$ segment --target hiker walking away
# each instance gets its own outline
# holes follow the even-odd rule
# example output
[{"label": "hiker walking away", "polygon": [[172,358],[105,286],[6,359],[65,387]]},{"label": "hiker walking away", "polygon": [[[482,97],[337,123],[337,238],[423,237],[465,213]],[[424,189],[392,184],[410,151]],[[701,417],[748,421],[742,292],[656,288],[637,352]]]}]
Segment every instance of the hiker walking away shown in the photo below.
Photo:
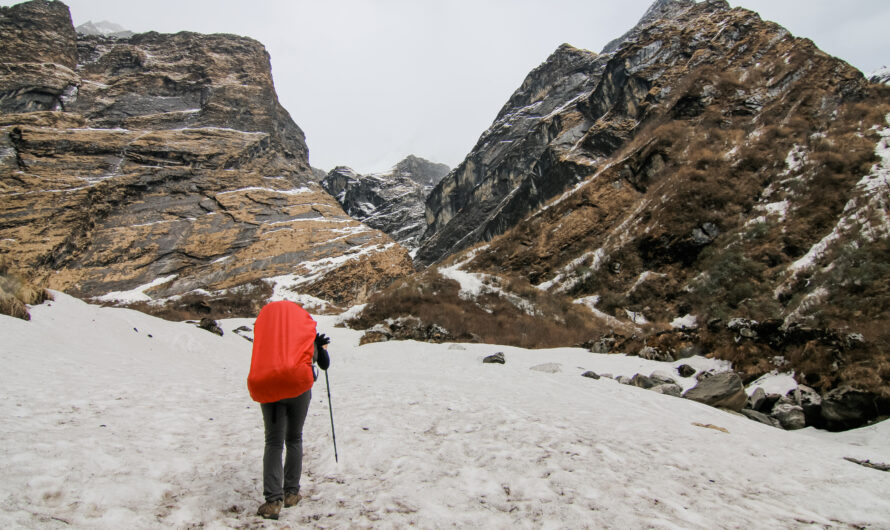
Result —
[{"label": "hiker walking away", "polygon": [[[302,431],[311,399],[311,389],[317,376],[314,363],[326,371],[330,363],[327,347],[331,339],[317,333],[315,320],[300,305],[289,301],[276,301],[268,304],[261,309],[256,321],[250,371],[247,384],[251,397],[261,405],[265,434],[265,447],[263,457],[263,495],[266,501],[258,508],[257,515],[270,519],[278,519],[281,508],[295,506],[301,498],[299,493],[302,468]],[[286,448],[285,459],[282,467],[282,451]]]}]

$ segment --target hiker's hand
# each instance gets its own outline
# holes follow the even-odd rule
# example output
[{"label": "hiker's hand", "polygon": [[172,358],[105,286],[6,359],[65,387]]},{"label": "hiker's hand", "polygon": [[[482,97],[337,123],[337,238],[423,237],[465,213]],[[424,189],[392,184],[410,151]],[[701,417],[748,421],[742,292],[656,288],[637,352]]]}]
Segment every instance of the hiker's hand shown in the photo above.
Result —
[{"label": "hiker's hand", "polygon": [[318,348],[322,349],[326,349],[327,344],[331,343],[331,339],[324,334],[317,334],[315,339],[315,343]]}]

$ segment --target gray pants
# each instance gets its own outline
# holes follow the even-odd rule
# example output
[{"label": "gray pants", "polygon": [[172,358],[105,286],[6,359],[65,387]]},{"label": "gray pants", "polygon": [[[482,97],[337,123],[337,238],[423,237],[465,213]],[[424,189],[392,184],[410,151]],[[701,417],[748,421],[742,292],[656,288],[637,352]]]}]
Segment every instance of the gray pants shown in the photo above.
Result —
[{"label": "gray pants", "polygon": [[[270,502],[282,499],[285,493],[299,492],[302,467],[302,431],[311,399],[311,389],[299,396],[261,405],[265,430],[265,446],[263,460],[263,494],[266,501]],[[282,466],[282,448],[286,446],[286,454],[283,469]]]}]

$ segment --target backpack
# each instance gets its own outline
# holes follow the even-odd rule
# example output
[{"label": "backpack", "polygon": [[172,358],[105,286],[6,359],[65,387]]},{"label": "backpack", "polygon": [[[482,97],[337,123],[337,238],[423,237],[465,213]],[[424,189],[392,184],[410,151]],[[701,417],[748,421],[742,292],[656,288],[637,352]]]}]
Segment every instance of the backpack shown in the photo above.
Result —
[{"label": "backpack", "polygon": [[269,403],[301,395],[312,387],[315,380],[312,366],[315,352],[316,323],[309,313],[297,304],[289,301],[278,301],[269,303],[261,309],[254,327],[254,338],[250,370],[247,380],[248,389],[252,399],[261,403]]}]

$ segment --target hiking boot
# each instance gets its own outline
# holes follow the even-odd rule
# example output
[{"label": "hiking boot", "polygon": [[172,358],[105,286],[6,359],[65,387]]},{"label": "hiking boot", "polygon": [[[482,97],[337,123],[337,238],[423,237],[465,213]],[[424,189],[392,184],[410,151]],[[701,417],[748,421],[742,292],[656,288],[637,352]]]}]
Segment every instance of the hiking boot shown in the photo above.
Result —
[{"label": "hiking boot", "polygon": [[265,519],[271,519],[276,520],[279,518],[279,514],[282,507],[282,500],[278,500],[276,501],[266,502],[259,507],[257,514]]},{"label": "hiking boot", "polygon": [[284,499],[284,508],[288,508],[296,505],[302,498],[299,492],[294,492],[290,493],[286,493]]}]

